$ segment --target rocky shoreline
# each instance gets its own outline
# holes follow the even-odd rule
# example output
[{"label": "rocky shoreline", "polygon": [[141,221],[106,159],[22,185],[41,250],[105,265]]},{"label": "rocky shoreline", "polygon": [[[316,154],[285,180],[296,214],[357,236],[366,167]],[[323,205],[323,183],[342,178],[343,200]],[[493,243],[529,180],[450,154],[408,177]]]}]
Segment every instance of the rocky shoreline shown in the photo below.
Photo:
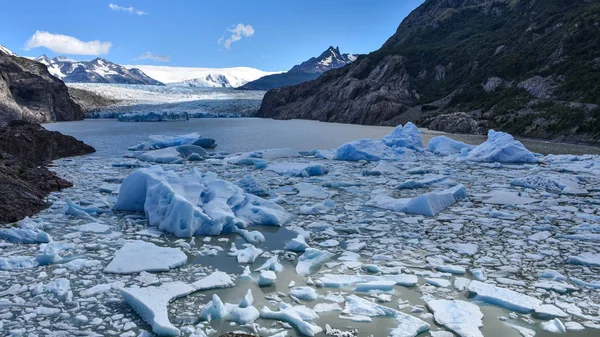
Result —
[{"label": "rocky shoreline", "polygon": [[0,188],[1,192],[0,197],[0,224],[15,222],[40,211],[48,206],[44,198],[50,193],[71,187],[71,183],[57,176],[45,167],[49,162],[56,159],[73,156],[77,156],[95,152],[94,148],[72,137],[56,132],[48,131],[38,124],[32,124],[22,121],[12,121],[5,127],[0,127]]}]

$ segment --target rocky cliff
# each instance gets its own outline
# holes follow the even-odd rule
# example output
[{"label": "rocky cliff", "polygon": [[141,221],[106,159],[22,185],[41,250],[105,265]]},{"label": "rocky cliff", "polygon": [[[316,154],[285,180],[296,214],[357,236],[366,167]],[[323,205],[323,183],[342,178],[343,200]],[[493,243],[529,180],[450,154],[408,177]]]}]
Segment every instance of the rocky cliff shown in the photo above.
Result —
[{"label": "rocky cliff", "polygon": [[0,127],[0,192],[0,223],[13,222],[34,214],[47,206],[44,198],[51,192],[72,186],[70,182],[63,180],[43,166],[55,159],[72,156],[76,156],[94,152],[93,148],[72,137],[49,131],[37,124],[32,124],[22,121],[13,121],[4,127]]},{"label": "rocky cliff", "polygon": [[[388,125],[412,121],[424,126],[457,132],[467,129],[474,133],[495,128],[526,136],[598,142],[600,135],[600,2],[586,0],[427,0],[402,21],[397,31],[379,50],[359,58],[350,65],[324,73],[318,79],[295,86],[271,90],[265,95],[258,116],[284,119],[303,118],[334,122]],[[454,117],[460,118],[460,122],[454,122]]]},{"label": "rocky cliff", "polygon": [[24,120],[38,123],[58,121],[83,120],[83,114],[81,108],[70,98],[68,90],[64,83],[50,74],[45,65],[35,61],[11,55],[0,51],[0,125],[5,125],[12,120]]}]

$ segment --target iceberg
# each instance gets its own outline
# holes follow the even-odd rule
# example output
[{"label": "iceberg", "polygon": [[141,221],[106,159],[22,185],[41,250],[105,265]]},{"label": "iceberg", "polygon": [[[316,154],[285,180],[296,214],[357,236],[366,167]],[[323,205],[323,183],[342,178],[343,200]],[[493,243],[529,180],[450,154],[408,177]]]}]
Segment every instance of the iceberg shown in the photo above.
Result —
[{"label": "iceberg", "polygon": [[307,248],[303,254],[298,259],[296,267],[296,273],[300,275],[310,275],[318,272],[322,265],[330,260],[335,254],[331,253],[327,251],[320,250],[313,248]]},{"label": "iceberg", "polygon": [[434,216],[456,203],[460,199],[464,199],[467,195],[466,189],[462,183],[449,189],[427,193],[414,198],[401,198],[397,199],[390,196],[390,192],[382,189],[373,191],[370,199],[365,204],[367,205],[389,210],[411,214],[417,214],[429,216]]},{"label": "iceberg", "polygon": [[187,257],[179,248],[174,248],[160,247],[148,242],[138,240],[125,243],[123,247],[116,252],[112,260],[104,270],[107,273],[128,274],[137,273],[143,271],[156,272],[165,271],[183,265],[187,262]]},{"label": "iceberg", "polygon": [[301,334],[308,336],[315,336],[324,330],[313,323],[313,322],[320,317],[312,310],[304,306],[292,306],[283,302],[280,302],[279,307],[279,311],[273,311],[267,307],[263,307],[260,313],[261,318],[266,319],[271,319],[286,322],[296,328]]},{"label": "iceberg", "polygon": [[168,317],[168,304],[175,299],[188,295],[194,292],[220,288],[227,288],[235,286],[232,280],[226,273],[220,272],[215,272],[207,277],[190,284],[179,282],[166,283],[159,286],[151,286],[143,288],[120,288],[120,294],[125,300],[143,320],[151,326],[154,333],[160,336],[179,336],[181,331],[171,324]]},{"label": "iceberg", "polygon": [[324,175],[328,173],[327,169],[321,165],[312,163],[278,163],[276,164],[271,164],[266,167],[264,171],[271,171],[281,175],[284,175],[296,177],[303,177],[320,176]]},{"label": "iceberg", "polygon": [[191,133],[189,134],[172,136],[158,135],[153,135],[148,137],[147,141],[137,145],[127,148],[131,151],[146,151],[165,148],[170,147],[193,144],[201,139],[201,135],[198,133]]},{"label": "iceberg", "polygon": [[309,287],[301,286],[303,287],[296,287],[292,288],[289,292],[289,295],[301,300],[310,301],[317,299],[319,296],[317,292],[313,288]]},{"label": "iceberg", "polygon": [[462,337],[483,337],[483,335],[479,329],[484,325],[482,321],[483,315],[480,309],[477,305],[461,300],[432,300],[427,302],[428,308],[433,312],[434,318],[437,323],[446,327]]},{"label": "iceberg", "polygon": [[199,146],[193,145],[180,145],[182,146],[171,147],[149,151],[142,154],[138,157],[139,160],[153,163],[168,164],[182,164],[183,159],[194,160],[201,160],[207,156],[207,153],[205,149]]},{"label": "iceberg", "polygon": [[47,243],[52,240],[49,234],[39,229],[35,228],[30,229],[26,228],[5,228],[0,230],[0,238],[13,243],[30,244],[43,243]]},{"label": "iceberg", "polygon": [[538,160],[535,155],[524,147],[522,143],[514,139],[512,135],[502,132],[497,132],[489,129],[487,141],[471,150],[465,158],[467,161],[480,162],[495,162],[513,164],[534,163],[538,163]]},{"label": "iceberg", "polygon": [[517,312],[526,314],[532,312],[543,303],[542,301],[527,295],[522,294],[506,288],[501,288],[494,285],[475,280],[474,280],[469,283],[468,290],[475,295],[475,300],[479,300],[491,304],[500,306]]},{"label": "iceberg", "polygon": [[413,123],[409,122],[403,126],[399,125],[389,134],[385,136],[381,139],[382,143],[390,147],[406,148],[417,151],[423,151],[424,146],[423,145],[421,136],[418,129]]},{"label": "iceberg", "polygon": [[398,161],[403,152],[392,148],[384,144],[383,142],[370,139],[360,139],[344,144],[337,149],[333,158],[334,160],[347,161],[358,161],[362,160],[371,161],[378,161],[382,160],[393,161]]},{"label": "iceberg", "polygon": [[469,152],[476,147],[476,146],[456,141],[446,136],[439,136],[431,139],[426,150],[436,155],[442,156],[457,155],[455,154],[465,155]]},{"label": "iceberg", "polygon": [[244,297],[239,305],[222,302],[218,295],[213,294],[212,300],[203,307],[200,313],[200,319],[207,321],[222,320],[231,321],[241,325],[250,324],[260,317],[259,311],[253,306],[254,300],[250,288]]},{"label": "iceberg", "polygon": [[267,287],[272,285],[276,283],[277,277],[274,271],[268,270],[262,270],[259,275],[258,280],[258,285],[261,287]]},{"label": "iceberg", "polygon": [[245,192],[232,182],[217,179],[214,173],[201,174],[197,169],[191,170],[188,174],[181,177],[172,171],[164,171],[159,165],[148,168],[138,169],[125,178],[121,185],[118,199],[114,206],[114,210],[123,211],[145,212],[150,225],[171,233],[178,237],[189,237],[197,235],[218,235],[224,233],[239,233],[249,226],[261,225],[276,226],[282,226],[291,221],[292,215],[275,203]]},{"label": "iceberg", "polygon": [[305,252],[306,248],[310,248],[308,244],[306,243],[305,238],[303,235],[298,235],[298,236],[287,243],[284,249],[287,250],[297,252]]}]

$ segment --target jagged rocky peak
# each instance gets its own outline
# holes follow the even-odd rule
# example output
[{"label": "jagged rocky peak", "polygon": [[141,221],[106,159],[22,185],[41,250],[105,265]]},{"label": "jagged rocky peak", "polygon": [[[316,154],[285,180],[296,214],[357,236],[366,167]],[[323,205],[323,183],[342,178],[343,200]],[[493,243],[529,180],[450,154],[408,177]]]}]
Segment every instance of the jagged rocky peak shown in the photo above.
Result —
[{"label": "jagged rocky peak", "polygon": [[293,67],[288,73],[296,73],[300,72],[307,73],[322,73],[328,70],[342,67],[354,61],[357,57],[357,55],[349,54],[342,54],[339,49],[340,48],[331,46],[318,57],[313,57],[302,63]]}]

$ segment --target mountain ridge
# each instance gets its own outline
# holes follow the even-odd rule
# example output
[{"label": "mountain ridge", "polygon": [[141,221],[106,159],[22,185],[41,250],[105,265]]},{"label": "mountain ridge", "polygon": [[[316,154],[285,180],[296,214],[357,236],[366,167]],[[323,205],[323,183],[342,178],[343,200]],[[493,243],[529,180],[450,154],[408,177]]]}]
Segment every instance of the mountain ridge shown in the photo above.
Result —
[{"label": "mountain ridge", "polygon": [[456,132],[454,128],[440,121],[460,114],[471,133],[479,133],[491,127],[526,137],[592,142],[600,141],[600,58],[600,3],[581,0],[570,2],[551,0],[542,2],[531,0],[427,0],[404,19],[394,34],[377,50],[344,67],[326,72],[314,81],[295,86],[270,90],[264,97],[258,116],[284,119],[301,118],[333,122],[390,125],[412,121],[424,127],[432,125],[445,131]]}]

